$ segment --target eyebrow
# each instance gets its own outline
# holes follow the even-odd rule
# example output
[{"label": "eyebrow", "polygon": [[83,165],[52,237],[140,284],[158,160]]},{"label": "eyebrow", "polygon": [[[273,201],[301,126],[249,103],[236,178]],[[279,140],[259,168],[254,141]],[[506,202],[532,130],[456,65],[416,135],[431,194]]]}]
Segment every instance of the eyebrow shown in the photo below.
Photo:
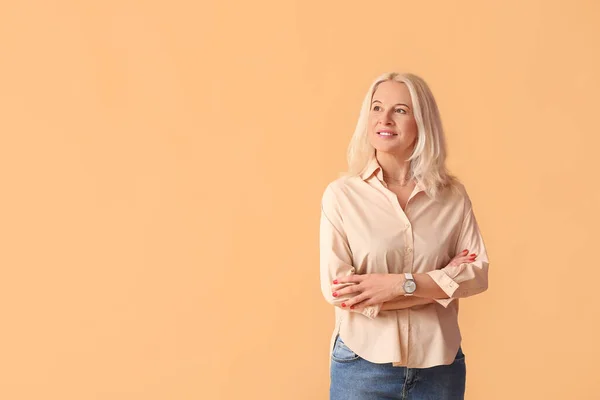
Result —
[{"label": "eyebrow", "polygon": [[[403,103],[398,103],[393,106],[401,105],[406,107],[410,109],[411,108],[407,105]],[[378,100],[374,100],[372,103],[372,104],[376,102],[378,102],[382,104],[383,104],[382,102]]]}]

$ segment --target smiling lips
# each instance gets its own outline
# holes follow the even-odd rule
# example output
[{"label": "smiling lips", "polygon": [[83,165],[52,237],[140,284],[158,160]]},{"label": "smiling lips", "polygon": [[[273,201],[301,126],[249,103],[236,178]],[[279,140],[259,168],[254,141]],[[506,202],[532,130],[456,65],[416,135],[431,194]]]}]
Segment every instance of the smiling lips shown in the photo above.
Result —
[{"label": "smiling lips", "polygon": [[383,130],[385,131],[379,131],[376,133],[380,136],[385,137],[390,137],[397,136],[397,134],[391,131]]}]

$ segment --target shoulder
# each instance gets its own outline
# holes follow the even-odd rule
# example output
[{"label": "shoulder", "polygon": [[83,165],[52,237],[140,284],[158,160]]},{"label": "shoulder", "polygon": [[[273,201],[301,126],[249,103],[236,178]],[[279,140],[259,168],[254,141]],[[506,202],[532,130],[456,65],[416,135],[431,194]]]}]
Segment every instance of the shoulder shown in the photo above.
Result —
[{"label": "shoulder", "polygon": [[343,195],[347,193],[359,182],[360,182],[360,178],[356,176],[344,175],[326,184],[323,194],[323,198],[334,198]]},{"label": "shoulder", "polygon": [[469,200],[469,196],[467,188],[463,182],[458,181],[454,183],[454,184],[457,194],[462,201],[466,201]]},{"label": "shoulder", "polygon": [[338,211],[345,206],[343,205],[348,203],[348,199],[354,198],[353,194],[357,192],[357,187],[363,182],[359,177],[350,175],[344,175],[327,183],[323,191],[321,202],[322,208],[326,211],[336,210]]},{"label": "shoulder", "polygon": [[461,207],[467,210],[471,207],[471,202],[467,188],[464,183],[463,183],[457,179],[453,179],[451,183],[442,191],[443,202],[447,204],[451,205],[455,207]]}]

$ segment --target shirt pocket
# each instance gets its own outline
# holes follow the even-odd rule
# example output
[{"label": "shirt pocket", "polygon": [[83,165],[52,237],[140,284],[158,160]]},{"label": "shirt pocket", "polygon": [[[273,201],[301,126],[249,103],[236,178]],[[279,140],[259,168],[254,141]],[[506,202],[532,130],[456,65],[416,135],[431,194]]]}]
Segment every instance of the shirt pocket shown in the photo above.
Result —
[{"label": "shirt pocket", "polygon": [[339,362],[349,362],[354,361],[360,358],[359,356],[348,347],[347,347],[338,334],[335,341],[331,357],[334,361]]}]

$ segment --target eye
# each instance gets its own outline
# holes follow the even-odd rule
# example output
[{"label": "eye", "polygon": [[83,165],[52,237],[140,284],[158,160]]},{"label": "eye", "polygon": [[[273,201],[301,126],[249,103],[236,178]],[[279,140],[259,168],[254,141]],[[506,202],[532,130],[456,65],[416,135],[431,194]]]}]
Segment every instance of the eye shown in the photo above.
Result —
[{"label": "eye", "polygon": [[373,107],[373,111],[379,111],[379,110],[381,107],[377,105]]},{"label": "eye", "polygon": [[402,109],[403,108],[399,108],[395,110],[397,113],[406,114],[406,110]]}]

